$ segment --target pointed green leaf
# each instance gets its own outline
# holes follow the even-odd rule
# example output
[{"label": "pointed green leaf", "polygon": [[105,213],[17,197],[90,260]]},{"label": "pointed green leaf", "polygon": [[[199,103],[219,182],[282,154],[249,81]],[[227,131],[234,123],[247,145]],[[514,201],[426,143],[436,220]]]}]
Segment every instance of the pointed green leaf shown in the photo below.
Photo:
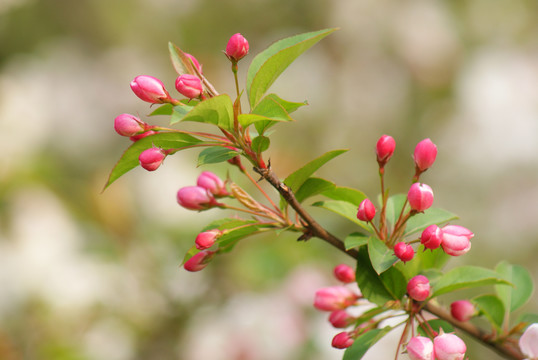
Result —
[{"label": "pointed green leaf", "polygon": [[493,295],[482,295],[471,299],[471,301],[481,313],[483,315],[498,329],[502,328],[502,324],[504,319],[505,309],[502,301],[497,296]]},{"label": "pointed green leaf", "polygon": [[180,48],[173,44],[170,41],[168,45],[170,58],[173,66],[176,71],[179,75],[186,74],[191,74],[196,75],[191,61]]},{"label": "pointed green leaf", "polygon": [[335,184],[327,180],[314,177],[310,177],[312,178],[308,178],[296,192],[295,195],[296,199],[301,203],[306,199],[319,194],[335,187]]},{"label": "pointed green leaf", "polygon": [[404,235],[408,235],[413,234],[419,232],[423,230],[427,227],[434,224],[442,224],[458,218],[457,215],[445,210],[437,208],[430,208],[423,212],[425,213],[420,213],[413,216],[407,221],[406,228]]},{"label": "pointed green leaf", "polygon": [[357,247],[357,248],[367,244],[368,242],[369,236],[361,233],[353,233],[349,235],[344,239],[344,241],[345,249],[348,250]]},{"label": "pointed green leaf", "polygon": [[462,289],[490,285],[496,285],[503,284],[510,285],[510,283],[503,278],[500,274],[492,270],[476,266],[462,266],[451,270],[443,275],[435,285],[433,286],[434,290],[432,297]]},{"label": "pointed green leaf", "polygon": [[379,276],[371,265],[367,247],[361,246],[359,250],[357,261],[356,278],[357,283],[364,297],[373,303],[382,306],[389,301],[400,300],[405,293],[405,289],[407,282],[402,273],[394,267],[392,267]]},{"label": "pointed green leaf", "polygon": [[[233,130],[233,103],[228,95],[225,94],[210,98],[199,103],[184,115],[181,121],[189,121],[206,123],[215,125],[228,130]],[[180,112],[177,106],[173,110]]]},{"label": "pointed green leaf", "polygon": [[350,347],[346,349],[344,353],[343,360],[360,360],[372,346],[393,329],[390,327],[386,327],[382,329],[373,329],[366,332],[359,336]]},{"label": "pointed green leaf", "polygon": [[192,104],[178,105],[174,107],[170,121],[170,125],[176,124],[177,123],[183,120],[184,118],[198,103],[193,101],[193,103]]},{"label": "pointed green leaf", "polygon": [[362,200],[366,199],[366,195],[362,192],[358,190],[352,188],[344,187],[337,186],[336,188],[323,192],[323,195],[331,199],[344,201],[354,205],[357,210]]},{"label": "pointed green leaf", "polygon": [[398,259],[395,255],[393,250],[388,248],[385,243],[376,237],[372,236],[368,241],[368,249],[371,262],[373,267],[377,274],[381,274],[392,266]]},{"label": "pointed green leaf", "polygon": [[198,161],[197,166],[200,166],[206,164],[211,164],[223,162],[233,158],[240,154],[233,150],[223,147],[216,146],[212,146],[207,148],[200,152],[198,157]]},{"label": "pointed green leaf", "polygon": [[362,228],[369,232],[373,234],[374,232],[373,228],[367,223],[357,219],[357,207],[349,202],[328,200],[329,201],[323,201],[315,202],[312,206],[320,207],[333,212],[351,221]]},{"label": "pointed green leaf", "polygon": [[168,103],[166,104],[164,104],[155,109],[149,116],[164,115],[172,115],[173,111],[173,105]]},{"label": "pointed green leaf", "polygon": [[337,29],[326,29],[324,30],[302,34],[290,37],[276,42],[256,56],[253,60],[248,70],[247,77],[247,89],[250,106],[253,110],[265,93],[282,72],[300,55],[323,38]]},{"label": "pointed green leaf", "polygon": [[302,184],[321,167],[329,161],[334,158],[344,153],[349,150],[341,149],[343,150],[336,150],[330,151],[313,160],[291,174],[285,179],[284,183],[294,191],[297,191]]},{"label": "pointed green leaf", "polygon": [[260,135],[260,136],[255,137],[252,141],[252,150],[253,150],[257,153],[261,153],[265,151],[269,148],[270,144],[270,140],[268,137]]},{"label": "pointed green leaf", "polygon": [[164,149],[184,149],[196,144],[202,144],[201,140],[187,134],[172,132],[164,132],[148,136],[133,143],[123,154],[120,159],[114,167],[111,172],[104,188],[105,189],[121,176],[139,165],[139,161],[138,158],[141,152],[153,146],[160,147]]},{"label": "pointed green leaf", "polygon": [[249,115],[256,115],[260,116],[258,121],[256,121],[255,126],[259,134],[263,134],[270,127],[280,121],[293,121],[289,114],[301,106],[305,105],[307,103],[297,103],[289,102],[280,98],[274,94],[269,94],[259,102]]},{"label": "pointed green leaf", "polygon": [[513,265],[505,261],[501,261],[497,266],[495,270],[505,279],[514,286],[498,285],[495,288],[496,292],[503,303],[507,311],[511,312],[521,307],[529,300],[532,295],[534,290],[534,286],[532,278],[528,271],[523,267],[519,265]]}]

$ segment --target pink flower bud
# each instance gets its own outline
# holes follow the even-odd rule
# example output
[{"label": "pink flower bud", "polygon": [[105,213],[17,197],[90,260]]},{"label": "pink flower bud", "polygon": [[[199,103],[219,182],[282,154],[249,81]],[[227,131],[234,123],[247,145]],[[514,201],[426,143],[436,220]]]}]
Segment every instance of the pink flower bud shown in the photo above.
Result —
[{"label": "pink flower bud", "polygon": [[335,348],[340,349],[344,349],[349,347],[353,344],[354,340],[349,332],[342,332],[338,334],[333,337],[332,342],[332,346]]},{"label": "pink flower bud", "polygon": [[425,248],[433,250],[437,248],[441,245],[442,239],[442,235],[443,235],[442,231],[436,224],[428,226],[422,233],[421,236],[421,244],[423,244]]},{"label": "pink flower bud", "polygon": [[194,66],[198,71],[201,75],[202,73],[202,67],[196,58],[193,55],[186,53],[185,52],[185,56],[189,58],[192,62]]},{"label": "pink flower bud", "polygon": [[463,360],[467,349],[465,343],[457,336],[453,334],[448,333],[444,333],[439,335],[435,337],[433,341],[434,345],[434,355],[437,360]]},{"label": "pink flower bud", "polygon": [[212,229],[214,230],[205,231],[198,234],[195,240],[195,244],[196,248],[200,250],[204,250],[209,248],[214,245],[215,242],[222,233],[221,231],[217,229]]},{"label": "pink flower bud", "polygon": [[144,101],[151,103],[164,103],[170,101],[171,99],[169,94],[165,88],[163,83],[158,79],[154,77],[145,75],[141,75],[134,78],[130,85],[132,90],[138,97]]},{"label": "pink flower bud", "polygon": [[345,328],[351,325],[356,319],[356,318],[347,313],[345,310],[336,310],[330,313],[329,320],[333,327],[338,328]]},{"label": "pink flower bud", "polygon": [[450,308],[452,316],[457,320],[463,322],[467,321],[473,317],[476,312],[474,305],[470,301],[466,300],[459,300],[451,303]]},{"label": "pink flower bud", "polygon": [[129,137],[134,136],[142,132],[147,128],[147,124],[143,122],[137,117],[133,115],[127,114],[121,114],[115,118],[114,123],[114,128],[116,132],[120,135]]},{"label": "pink flower bud", "polygon": [[330,311],[341,310],[355,304],[356,301],[359,297],[349,289],[343,286],[332,286],[317,290],[315,294],[314,305],[318,310],[326,311]]},{"label": "pink flower bud", "polygon": [[534,323],[527,328],[519,340],[519,346],[521,351],[529,360],[538,359],[538,323]]},{"label": "pink flower bud", "polygon": [[374,217],[376,213],[376,211],[375,207],[372,202],[368,199],[364,199],[359,205],[357,216],[359,220],[367,222],[371,221]]},{"label": "pink flower bud", "polygon": [[141,139],[146,137],[157,133],[156,131],[150,130],[148,131],[146,131],[140,134],[135,135],[130,137],[130,140],[134,142],[135,142]]},{"label": "pink flower bud", "polygon": [[206,267],[215,255],[217,253],[214,251],[205,250],[199,252],[186,261],[184,265],[184,269],[191,272],[196,272],[201,270]]},{"label": "pink flower bud", "polygon": [[340,264],[335,267],[333,273],[334,271],[335,278],[344,283],[351,283],[355,282],[355,272],[353,268],[352,268],[348,265],[344,264]]},{"label": "pink flower bud", "polygon": [[225,184],[217,175],[213,173],[208,171],[203,171],[197,179],[197,185],[204,188],[214,195],[219,197],[224,196],[228,196],[229,194],[226,189]]},{"label": "pink flower bud", "polygon": [[376,145],[376,150],[377,160],[381,167],[389,161],[393,154],[396,146],[395,141],[391,136],[386,135],[382,135],[378,141]]},{"label": "pink flower bud", "polygon": [[199,186],[188,186],[180,189],[177,194],[177,200],[180,205],[185,208],[191,210],[204,210],[219,205],[215,200],[212,194],[207,191],[206,189]]},{"label": "pink flower bud", "polygon": [[425,184],[417,183],[413,183],[408,192],[408,200],[410,205],[413,210],[420,212],[424,211],[432,205],[434,197],[431,187]]},{"label": "pink flower bud", "polygon": [[428,138],[419,142],[416,147],[414,153],[414,159],[416,168],[422,172],[426,170],[432,166],[435,161],[437,153],[437,148],[435,144]]},{"label": "pink flower bud", "polygon": [[203,92],[203,88],[201,80],[195,75],[183,74],[176,79],[175,86],[178,92],[186,97],[190,99],[197,98],[201,96]]},{"label": "pink flower bud", "polygon": [[423,301],[427,299],[430,294],[430,285],[429,281],[426,276],[421,275],[417,275],[411,279],[408,283],[407,288],[407,292],[411,298],[417,301]]},{"label": "pink flower bud", "polygon": [[415,337],[412,337],[409,341],[406,347],[409,356],[411,360],[434,360],[434,348],[433,343],[430,338],[419,336]]},{"label": "pink flower bud", "polygon": [[225,54],[232,60],[237,62],[238,61],[248,54],[249,46],[248,41],[239,33],[235,33],[229,40],[227,44]]},{"label": "pink flower bud", "polygon": [[153,147],[143,151],[139,156],[139,162],[141,166],[145,169],[149,171],[154,171],[161,165],[165,158],[167,154],[163,149],[157,147]]},{"label": "pink flower bud", "polygon": [[464,227],[456,225],[445,225],[442,229],[442,241],[441,245],[444,251],[448,254],[452,256],[458,256],[462,255],[466,253],[470,250],[471,246],[470,240],[474,235],[472,232]]},{"label": "pink flower bud", "polygon": [[409,245],[404,242],[398,242],[394,247],[394,252],[397,257],[405,263],[405,262],[409,261],[413,258],[415,253],[411,245]]}]

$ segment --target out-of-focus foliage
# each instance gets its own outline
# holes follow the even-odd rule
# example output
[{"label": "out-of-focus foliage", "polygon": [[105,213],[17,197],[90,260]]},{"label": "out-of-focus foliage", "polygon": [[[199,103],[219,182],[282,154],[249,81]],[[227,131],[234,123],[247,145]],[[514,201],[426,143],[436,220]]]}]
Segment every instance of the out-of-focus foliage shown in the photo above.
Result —
[{"label": "out-of-focus foliage", "polygon": [[[346,259],[315,239],[305,244],[285,236],[253,239],[240,244],[232,257],[222,256],[201,273],[187,274],[178,266],[198,231],[218,214],[188,212],[175,204],[176,189],[191,184],[202,169],[195,169],[195,153],[186,153],[169,158],[156,174],[136,170],[101,193],[108,171],[129,142],[113,133],[112,120],[123,111],[145,116],[151,111],[131,93],[127,83],[141,73],[158,77],[172,90],[175,73],[168,59],[167,45],[170,40],[199,59],[206,75],[221,93],[233,91],[233,79],[222,50],[231,34],[241,32],[249,41],[254,55],[276,38],[336,26],[342,29],[307,52],[273,86],[286,100],[310,102],[294,117],[298,122],[281,125],[274,136],[270,154],[274,170],[283,178],[300,165],[332,149],[345,147],[351,150],[327,166],[322,175],[339,185],[361,187],[373,198],[378,190],[374,146],[378,137],[385,132],[397,139],[396,153],[387,169],[392,193],[406,191],[413,172],[410,148],[427,136],[440,147],[435,168],[424,175],[436,193],[435,206],[452,209],[476,235],[471,252],[461,261],[491,267],[503,259],[526,266],[537,280],[538,230],[535,219],[538,208],[538,4],[531,0],[427,2],[299,0],[216,1],[174,0],[139,1],[129,0],[4,0],[0,2],[0,122],[3,132],[0,165],[0,359],[17,359],[339,359],[342,353],[327,347],[334,330],[310,308],[315,288],[327,285],[330,266]],[[353,225],[328,217],[319,220],[340,235],[353,231]],[[475,347],[467,354],[474,359],[494,359],[496,355]],[[371,358],[393,357],[381,348]],[[225,177],[225,166],[211,169]],[[536,299],[525,308],[537,309]],[[322,133],[328,140],[317,141]]]}]

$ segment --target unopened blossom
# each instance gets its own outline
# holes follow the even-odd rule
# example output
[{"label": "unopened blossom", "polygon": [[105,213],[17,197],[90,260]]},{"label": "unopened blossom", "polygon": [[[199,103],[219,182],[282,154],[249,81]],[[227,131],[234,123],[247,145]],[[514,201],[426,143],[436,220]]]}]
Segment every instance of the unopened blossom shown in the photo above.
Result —
[{"label": "unopened blossom", "polygon": [[163,103],[168,102],[172,100],[168,92],[165,88],[163,83],[158,79],[152,76],[141,75],[134,78],[130,85],[132,90],[138,97],[144,101],[157,104],[158,103]]},{"label": "unopened blossom", "polygon": [[355,270],[351,267],[348,265],[344,264],[340,264],[335,267],[333,273],[334,271],[335,278],[344,283],[351,283],[355,282]]},{"label": "unopened blossom", "polygon": [[204,250],[209,248],[214,245],[217,239],[222,233],[219,229],[213,229],[211,230],[205,231],[198,234],[195,240],[195,244],[196,248],[200,250]]},{"label": "unopened blossom", "polygon": [[236,33],[230,38],[227,44],[226,48],[225,53],[231,60],[236,62],[238,61],[248,54],[249,48],[249,43],[240,33]]},{"label": "unopened blossom", "polygon": [[376,213],[376,211],[375,207],[372,202],[368,199],[364,199],[359,205],[357,214],[357,218],[362,221],[368,222],[372,220],[374,217]]},{"label": "unopened blossom", "polygon": [[418,170],[422,172],[426,170],[432,166],[435,161],[437,153],[437,148],[435,144],[428,138],[419,142],[415,148],[413,157],[414,159],[415,165]]},{"label": "unopened blossom", "polygon": [[167,155],[166,151],[160,148],[156,147],[152,147],[143,151],[139,156],[139,162],[141,166],[145,169],[149,171],[155,171],[162,163]]},{"label": "unopened blossom", "polygon": [[522,335],[519,340],[519,346],[522,353],[530,360],[538,360],[538,323],[534,323],[527,328]]},{"label": "unopened blossom", "polygon": [[147,124],[142,121],[137,117],[133,115],[129,114],[121,114],[115,118],[114,123],[114,128],[116,132],[120,135],[129,137],[134,136],[146,130]]},{"label": "unopened blossom", "polygon": [[199,98],[203,92],[203,88],[201,80],[195,75],[187,74],[183,74],[178,77],[175,82],[175,86],[178,92],[184,96],[190,99]]},{"label": "unopened blossom", "polygon": [[197,185],[204,188],[214,195],[218,197],[223,196],[228,196],[229,194],[226,189],[225,182],[221,179],[215,174],[209,171],[204,171],[197,177]]},{"label": "unopened blossom", "polygon": [[433,341],[434,345],[434,353],[436,360],[463,360],[467,349],[465,343],[457,336],[453,334],[449,333],[444,333],[435,337]]},{"label": "unopened blossom", "polygon": [[349,347],[353,344],[354,340],[351,333],[349,332],[341,332],[333,337],[332,342],[332,346],[335,348],[340,349],[344,349]]},{"label": "unopened blossom", "polygon": [[198,61],[193,55],[186,53],[185,52],[185,56],[191,60],[193,65],[197,69],[200,74],[202,74],[202,67]]},{"label": "unopened blossom", "polygon": [[345,328],[351,325],[356,319],[356,318],[352,316],[345,310],[334,310],[336,311],[332,311],[329,317],[329,321],[332,325],[333,327],[338,328]]},{"label": "unopened blossom", "polygon": [[184,269],[191,272],[196,272],[201,270],[207,266],[212,259],[216,253],[215,251],[204,250],[199,252],[186,261],[184,265]]},{"label": "unopened blossom", "polygon": [[394,138],[388,135],[382,135],[376,144],[376,154],[378,162],[381,168],[387,163],[394,153],[396,144]]},{"label": "unopened blossom", "polygon": [[427,277],[422,275],[417,275],[408,281],[407,288],[407,292],[411,298],[417,301],[424,301],[429,297],[431,288],[429,281]]},{"label": "unopened blossom", "polygon": [[177,194],[177,202],[183,207],[190,210],[204,210],[219,205],[216,201],[212,194],[202,187],[198,186],[188,186],[180,189]]},{"label": "unopened blossom", "polygon": [[450,307],[451,315],[457,320],[463,322],[467,321],[473,317],[476,313],[476,309],[474,305],[470,301],[466,300],[459,300],[451,303]]},{"label": "unopened blossom", "polygon": [[407,244],[404,242],[398,242],[394,247],[394,252],[396,256],[397,257],[404,262],[404,263],[413,259],[415,253],[414,250],[411,245]]},{"label": "unopened blossom", "polygon": [[431,187],[425,184],[421,183],[413,183],[408,192],[408,201],[411,208],[412,209],[418,212],[422,212],[430,208],[433,203],[434,196]]},{"label": "unopened blossom", "polygon": [[436,225],[434,224],[427,227],[422,233],[420,239],[425,248],[433,250],[437,248],[441,245],[442,241],[442,230]]},{"label": "unopened blossom", "polygon": [[416,336],[411,338],[408,343],[406,347],[407,352],[411,360],[434,360],[434,346],[432,340],[429,338],[420,336]]},{"label": "unopened blossom", "polygon": [[344,309],[350,306],[355,304],[357,299],[360,297],[348,288],[343,286],[332,286],[328,287],[322,288],[316,291],[314,301],[314,305],[318,310],[327,311],[332,311]]},{"label": "unopened blossom", "polygon": [[464,227],[456,225],[447,225],[442,228],[442,241],[441,245],[444,251],[448,254],[452,256],[458,256],[462,255],[466,253],[470,250],[471,246],[470,239],[475,236],[472,232]]}]

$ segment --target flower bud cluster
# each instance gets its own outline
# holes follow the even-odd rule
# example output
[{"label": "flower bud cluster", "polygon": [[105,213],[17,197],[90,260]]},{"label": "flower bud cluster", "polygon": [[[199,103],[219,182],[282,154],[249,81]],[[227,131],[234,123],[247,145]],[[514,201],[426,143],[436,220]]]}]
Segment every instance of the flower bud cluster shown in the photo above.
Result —
[{"label": "flower bud cluster", "polygon": [[178,204],[187,209],[192,210],[205,210],[217,206],[221,206],[223,205],[217,202],[216,197],[228,196],[225,186],[225,183],[216,175],[207,171],[203,171],[197,179],[197,185],[184,187],[178,190],[177,195],[177,200]]},{"label": "flower bud cluster", "polygon": [[444,252],[452,256],[460,256],[468,252],[471,248],[471,239],[475,235],[468,229],[458,225],[446,225],[440,228],[436,225],[429,225],[422,233],[420,239],[425,248],[433,250],[441,246]]},{"label": "flower bud cluster", "polygon": [[463,360],[467,349],[465,343],[456,335],[448,333],[443,333],[436,336],[432,341],[430,338],[421,336],[412,337],[407,344],[406,349],[411,360]]}]

